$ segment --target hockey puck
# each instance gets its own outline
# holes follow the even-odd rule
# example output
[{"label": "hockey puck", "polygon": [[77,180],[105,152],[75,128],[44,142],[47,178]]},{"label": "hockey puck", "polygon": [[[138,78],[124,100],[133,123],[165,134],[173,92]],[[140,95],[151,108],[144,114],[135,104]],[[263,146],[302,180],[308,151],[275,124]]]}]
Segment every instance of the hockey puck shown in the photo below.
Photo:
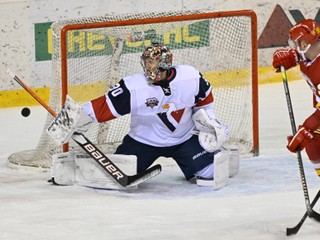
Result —
[{"label": "hockey puck", "polygon": [[22,116],[27,117],[29,116],[31,112],[29,108],[25,107],[21,110],[21,112]]}]

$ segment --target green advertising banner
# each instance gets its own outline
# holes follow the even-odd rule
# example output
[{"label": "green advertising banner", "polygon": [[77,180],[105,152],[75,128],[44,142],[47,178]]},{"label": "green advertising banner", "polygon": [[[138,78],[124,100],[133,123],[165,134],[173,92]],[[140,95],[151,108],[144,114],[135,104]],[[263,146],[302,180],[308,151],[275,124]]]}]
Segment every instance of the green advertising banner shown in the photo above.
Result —
[{"label": "green advertising banner", "polygon": [[[208,46],[209,44],[209,20],[201,21],[179,28],[173,30],[164,34],[158,34],[155,29],[146,30],[143,34],[145,38],[141,41],[134,42],[130,41],[125,41],[123,49],[123,53],[130,53],[141,52],[152,42],[160,42],[172,49],[193,48]],[[70,31],[68,34],[68,57],[80,57],[95,56],[108,55],[112,54],[112,47],[116,38],[110,36],[102,35],[85,31]],[[51,60],[52,46],[52,41],[51,22],[39,23],[35,24],[35,47],[36,61],[42,61]]]},{"label": "green advertising banner", "polygon": [[47,22],[45,23],[36,23],[34,28],[35,30],[35,57],[36,61],[40,61],[51,60],[51,38],[52,40],[51,31],[51,26],[52,22]]}]

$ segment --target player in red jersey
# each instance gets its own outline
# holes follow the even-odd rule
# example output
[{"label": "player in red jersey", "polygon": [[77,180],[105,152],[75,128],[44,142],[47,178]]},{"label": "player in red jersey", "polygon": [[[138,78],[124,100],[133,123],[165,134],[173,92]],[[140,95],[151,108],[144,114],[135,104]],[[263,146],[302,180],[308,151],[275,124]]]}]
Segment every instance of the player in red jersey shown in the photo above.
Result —
[{"label": "player in red jersey", "polygon": [[290,49],[277,49],[273,55],[273,65],[279,73],[281,65],[287,70],[297,65],[300,65],[300,69],[307,83],[310,87],[313,93],[313,105],[315,109],[314,113],[307,118],[299,128],[296,134],[288,137],[288,149],[292,152],[300,151],[306,148],[306,152],[310,160],[314,165],[316,171],[319,177],[320,175],[320,25],[315,20],[309,19],[301,21],[291,28],[289,34],[289,43]]}]

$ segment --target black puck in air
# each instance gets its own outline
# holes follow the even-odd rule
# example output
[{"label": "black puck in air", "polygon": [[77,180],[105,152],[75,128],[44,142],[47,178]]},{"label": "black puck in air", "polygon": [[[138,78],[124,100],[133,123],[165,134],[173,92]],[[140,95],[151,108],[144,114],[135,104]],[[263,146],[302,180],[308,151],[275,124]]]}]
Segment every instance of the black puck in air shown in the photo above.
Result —
[{"label": "black puck in air", "polygon": [[29,108],[25,107],[21,110],[21,112],[22,116],[27,117],[29,116],[31,112]]}]

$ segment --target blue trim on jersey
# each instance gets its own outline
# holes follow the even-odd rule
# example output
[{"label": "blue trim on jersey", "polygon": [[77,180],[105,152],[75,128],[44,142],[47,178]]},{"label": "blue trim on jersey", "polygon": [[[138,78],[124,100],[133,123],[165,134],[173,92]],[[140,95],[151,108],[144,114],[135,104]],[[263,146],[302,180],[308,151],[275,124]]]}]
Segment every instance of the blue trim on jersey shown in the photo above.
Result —
[{"label": "blue trim on jersey", "polygon": [[198,99],[202,99],[206,98],[206,94],[210,87],[210,85],[205,79],[201,73],[198,74],[200,74],[199,81],[199,91],[197,95],[195,97],[195,103],[196,103],[200,100]]},{"label": "blue trim on jersey", "polygon": [[131,112],[131,96],[130,92],[126,86],[123,79],[119,82],[119,83],[108,92],[108,97],[112,103],[112,104],[114,108],[117,112],[118,114],[123,115],[127,114]]},{"label": "blue trim on jersey", "polygon": [[174,126],[169,120],[167,114],[165,113],[157,113],[157,114],[164,124],[168,127],[171,132],[174,132],[176,128]]}]

